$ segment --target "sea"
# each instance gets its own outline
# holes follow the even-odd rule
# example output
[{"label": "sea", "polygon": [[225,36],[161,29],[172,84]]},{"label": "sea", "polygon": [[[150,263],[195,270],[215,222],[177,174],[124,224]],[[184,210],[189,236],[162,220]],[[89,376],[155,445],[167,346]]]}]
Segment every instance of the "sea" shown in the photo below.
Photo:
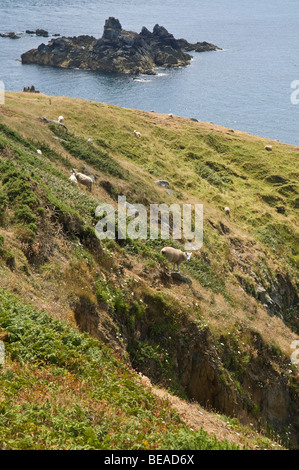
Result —
[{"label": "sea", "polygon": [[[53,96],[68,96],[112,104],[128,108],[172,114],[205,121],[294,145],[299,145],[299,0],[197,0],[85,0],[0,0],[0,33],[13,32],[21,34],[19,39],[0,38],[0,85],[7,91],[22,91],[24,87],[33,85],[43,93]],[[50,40],[25,33],[26,30],[46,29],[50,35],[73,36],[84,34],[102,37],[105,20],[111,16],[118,18],[124,29],[140,32],[144,25],[151,31],[156,23],[163,26],[177,38],[185,38],[190,42],[205,41],[215,44],[223,50],[215,52],[193,53],[191,65],[177,69],[159,69],[156,76],[138,76],[96,73],[91,71],[69,70],[33,65],[22,65],[20,58],[22,53]]]}]

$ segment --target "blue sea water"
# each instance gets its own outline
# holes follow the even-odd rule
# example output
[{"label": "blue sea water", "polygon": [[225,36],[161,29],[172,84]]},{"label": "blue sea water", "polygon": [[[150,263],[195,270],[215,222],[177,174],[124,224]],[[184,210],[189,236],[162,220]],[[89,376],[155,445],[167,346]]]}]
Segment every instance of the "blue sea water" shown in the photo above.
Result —
[{"label": "blue sea water", "polygon": [[51,34],[59,33],[66,36],[86,34],[101,38],[105,21],[111,15],[119,19],[124,29],[140,31],[143,25],[151,30],[156,23],[164,26],[177,38],[184,38],[191,42],[204,41],[213,43],[224,49],[218,52],[192,53],[193,59],[190,66],[171,70],[160,70],[157,76],[140,77],[138,81],[132,76],[101,74],[88,71],[64,70],[34,65],[21,65],[20,58],[22,53],[50,39],[22,34],[20,39],[0,38],[0,78],[7,91],[17,91],[32,84],[41,91],[49,95],[75,97],[109,103],[124,107],[191,117],[292,144],[299,145],[299,105],[291,103],[292,82],[299,79],[299,58],[298,54],[299,32],[299,0],[188,0],[184,2],[176,0],[52,0],[0,0],[0,32],[23,32],[27,29],[44,28]]}]

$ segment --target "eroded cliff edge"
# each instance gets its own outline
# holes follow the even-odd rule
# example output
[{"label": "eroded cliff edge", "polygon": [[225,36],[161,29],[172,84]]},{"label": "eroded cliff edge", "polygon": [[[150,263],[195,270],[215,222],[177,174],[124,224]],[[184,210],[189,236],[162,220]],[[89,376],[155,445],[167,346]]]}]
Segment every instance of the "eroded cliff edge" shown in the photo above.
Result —
[{"label": "eroded cliff edge", "polygon": [[155,25],[152,33],[144,26],[140,33],[123,30],[118,19],[111,17],[106,20],[102,37],[98,39],[92,36],[84,35],[76,37],[62,37],[51,40],[46,46],[43,42],[38,48],[27,51],[21,57],[23,64],[35,64],[67,68],[119,73],[144,74],[154,74],[155,67],[175,67],[188,65],[193,57],[188,52],[193,51],[198,52],[219,50],[221,48],[206,42],[199,42],[192,44],[184,39],[175,39],[163,26]]}]

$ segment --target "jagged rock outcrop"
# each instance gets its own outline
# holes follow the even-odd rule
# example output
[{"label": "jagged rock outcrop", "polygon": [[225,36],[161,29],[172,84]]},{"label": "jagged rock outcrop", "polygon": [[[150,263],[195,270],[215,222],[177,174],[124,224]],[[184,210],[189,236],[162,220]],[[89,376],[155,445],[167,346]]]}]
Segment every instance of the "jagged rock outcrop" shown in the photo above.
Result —
[{"label": "jagged rock outcrop", "polygon": [[40,93],[40,91],[35,89],[35,86],[33,85],[29,86],[31,87],[27,86],[29,87],[24,87],[23,90],[23,92],[32,93]]},{"label": "jagged rock outcrop", "polygon": [[68,68],[76,68],[94,71],[139,74],[155,74],[154,69],[159,66],[168,67],[175,67],[188,65],[192,57],[185,51],[208,51],[220,49],[216,46],[205,42],[192,44],[182,38],[178,40],[163,27],[156,24],[152,33],[144,26],[140,33],[123,30],[118,19],[111,17],[106,20],[102,37],[98,39],[91,36],[63,37],[51,40],[48,45],[42,44],[36,49],[28,51],[21,56],[23,64],[35,64]]}]

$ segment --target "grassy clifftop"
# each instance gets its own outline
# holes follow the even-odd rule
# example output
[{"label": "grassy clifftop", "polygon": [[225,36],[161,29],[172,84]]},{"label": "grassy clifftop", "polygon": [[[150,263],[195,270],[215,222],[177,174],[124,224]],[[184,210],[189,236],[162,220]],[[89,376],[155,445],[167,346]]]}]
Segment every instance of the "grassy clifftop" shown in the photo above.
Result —
[{"label": "grassy clifftop", "polygon": [[[107,104],[21,93],[8,93],[0,114],[0,334],[6,350],[6,362],[1,371],[1,448],[95,448],[102,449],[165,448],[225,448],[245,445],[254,449],[272,445],[268,439],[246,433],[241,425],[249,426],[291,447],[298,447],[298,375],[296,366],[291,363],[292,343],[299,335],[298,306],[298,148],[195,120],[120,108]],[[202,250],[181,267],[182,272],[192,280],[192,285],[171,280],[159,253],[164,240],[108,240],[100,243],[94,234],[96,206],[102,201],[117,205],[117,195],[125,195],[129,203],[202,203],[204,207],[204,241]],[[223,427],[216,425],[192,431],[164,399],[144,385],[136,371],[146,375],[153,384],[184,400],[185,407],[190,399],[212,410],[209,423],[219,423],[218,413],[225,415],[229,440],[224,442]],[[70,169],[86,167],[96,176],[92,193],[69,182]],[[62,114],[68,129],[41,121],[42,116],[54,120]],[[158,178],[170,181],[171,194],[154,183]],[[224,215],[223,206],[230,206],[231,218]],[[134,137],[134,128],[142,133],[141,140]],[[272,144],[272,152],[265,151],[265,144]],[[183,243],[171,241],[182,249]]]}]

